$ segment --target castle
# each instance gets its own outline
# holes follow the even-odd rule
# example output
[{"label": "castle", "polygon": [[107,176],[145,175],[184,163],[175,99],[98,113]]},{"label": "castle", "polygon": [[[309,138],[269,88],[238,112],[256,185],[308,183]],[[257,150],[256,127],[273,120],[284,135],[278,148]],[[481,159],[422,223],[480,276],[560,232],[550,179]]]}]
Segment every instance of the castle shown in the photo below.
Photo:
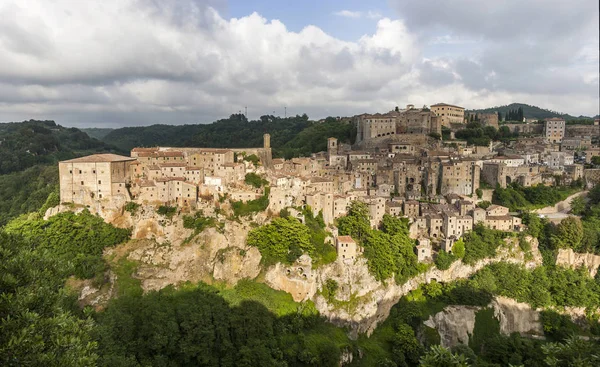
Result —
[{"label": "castle", "polygon": [[354,119],[357,129],[356,143],[359,144],[362,142],[383,137],[391,137],[404,134],[422,134],[426,135],[432,133],[441,134],[441,117],[437,115],[429,109],[419,108],[415,108],[414,105],[409,105],[403,110],[397,109],[384,114],[364,114],[355,116]]}]

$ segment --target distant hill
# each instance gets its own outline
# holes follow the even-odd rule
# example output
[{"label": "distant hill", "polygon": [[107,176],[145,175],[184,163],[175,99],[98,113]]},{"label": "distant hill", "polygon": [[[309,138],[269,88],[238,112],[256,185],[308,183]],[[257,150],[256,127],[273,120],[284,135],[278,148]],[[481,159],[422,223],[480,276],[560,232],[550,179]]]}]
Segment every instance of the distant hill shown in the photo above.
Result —
[{"label": "distant hill", "polygon": [[21,214],[39,210],[51,195],[57,200],[58,186],[58,161],[99,152],[125,153],[108,144],[92,138],[77,128],[68,128],[58,125],[53,121],[30,121],[11,123],[0,123],[0,226],[4,225],[7,221]]},{"label": "distant hill", "polygon": [[89,136],[96,139],[100,140],[104,138],[107,134],[114,130],[115,129],[109,128],[80,128],[80,130],[84,132]]},{"label": "distant hill", "polygon": [[505,115],[508,111],[513,110],[517,110],[520,106],[523,110],[523,116],[526,118],[534,118],[542,120],[542,119],[556,117],[563,117],[566,121],[570,120],[587,119],[592,119],[591,117],[583,116],[576,117],[571,115],[545,109],[539,107],[521,103],[513,103],[509,105],[499,106],[483,109],[479,109],[469,110],[466,112],[485,113],[501,112],[502,115]]},{"label": "distant hill", "polygon": [[5,123],[0,124],[0,175],[23,170],[38,164],[53,164],[60,160],[68,159],[97,152],[124,152],[104,142],[91,138],[87,134],[76,128],[68,128],[58,125],[53,121],[41,121],[32,120],[28,121]]},{"label": "distant hill", "polygon": [[224,148],[262,147],[263,141],[263,134],[268,132],[271,136],[271,145],[275,156],[290,158],[325,150],[328,137],[335,137],[345,143],[353,143],[356,134],[353,124],[341,122],[334,118],[328,118],[323,122],[310,121],[306,115],[283,118],[269,115],[263,116],[257,120],[247,120],[243,114],[235,114],[226,119],[222,119],[210,124],[184,125],[157,125],[137,127],[128,127],[112,130],[101,140],[111,143],[124,150],[129,150],[135,147],[164,146],[178,146]]}]

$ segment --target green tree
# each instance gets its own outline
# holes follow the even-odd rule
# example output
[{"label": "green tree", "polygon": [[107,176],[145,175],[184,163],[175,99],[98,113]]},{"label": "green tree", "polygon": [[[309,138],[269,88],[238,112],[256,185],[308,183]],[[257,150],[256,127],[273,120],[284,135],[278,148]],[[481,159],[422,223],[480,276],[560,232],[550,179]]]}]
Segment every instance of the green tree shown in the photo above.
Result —
[{"label": "green tree", "polygon": [[340,235],[348,235],[356,240],[361,241],[368,236],[371,231],[369,217],[368,207],[364,203],[357,201],[353,201],[349,207],[347,215],[337,219],[337,225]]},{"label": "green tree", "polygon": [[425,355],[420,358],[420,367],[470,367],[465,357],[461,355],[451,353],[448,349],[438,345],[434,345]]},{"label": "green tree", "polygon": [[456,241],[452,247],[452,254],[458,258],[461,259],[464,257],[465,253],[465,245],[463,239],[458,239],[460,240]]},{"label": "green tree", "polygon": [[451,253],[449,253],[443,250],[440,250],[437,255],[434,262],[435,262],[437,268],[441,270],[447,270],[456,259],[456,257]]},{"label": "green tree", "polygon": [[578,196],[571,200],[571,212],[576,215],[580,215],[584,212],[585,208],[585,202],[581,196]]},{"label": "green tree", "polygon": [[37,244],[38,248],[49,251],[55,256],[70,262],[74,265],[73,274],[78,277],[84,279],[95,277],[102,277],[106,267],[102,254],[104,249],[128,241],[130,234],[130,230],[117,228],[104,222],[101,217],[93,215],[86,210],[79,214],[75,214],[71,212],[60,213],[51,217],[47,221],[42,219],[37,213],[22,216],[8,223],[5,227],[6,232],[18,235],[22,235],[27,239]]},{"label": "green tree", "polygon": [[255,173],[250,172],[245,175],[245,183],[252,186],[256,188],[259,188],[269,183],[268,182],[260,176]]},{"label": "green tree", "polygon": [[582,241],[584,232],[582,224],[580,219],[576,217],[570,216],[570,217],[563,219],[557,227],[556,235],[553,239],[554,246],[558,248],[570,248],[577,249]]},{"label": "green tree", "polygon": [[380,230],[392,236],[397,234],[401,234],[408,235],[409,230],[408,229],[408,220],[405,218],[400,218],[392,216],[388,214],[384,214],[382,221],[380,225]]},{"label": "green tree", "polygon": [[590,341],[583,340],[576,336],[572,336],[561,343],[549,343],[541,347],[546,357],[544,361],[549,367],[565,367],[570,366],[591,367],[600,365],[600,355],[598,345]]},{"label": "green tree", "polygon": [[247,241],[248,245],[257,247],[261,253],[263,263],[270,265],[278,262],[287,263],[293,263],[302,253],[314,254],[315,249],[310,240],[310,233],[308,228],[295,218],[291,217],[285,218],[276,218],[269,224],[254,229],[248,233]]},{"label": "green tree", "polygon": [[90,336],[94,323],[88,319],[79,319],[68,308],[72,301],[62,288],[66,278],[72,271],[72,264],[55,256],[49,251],[38,248],[30,241],[21,237],[0,232],[0,365],[7,366],[94,366],[98,357],[97,346]]}]

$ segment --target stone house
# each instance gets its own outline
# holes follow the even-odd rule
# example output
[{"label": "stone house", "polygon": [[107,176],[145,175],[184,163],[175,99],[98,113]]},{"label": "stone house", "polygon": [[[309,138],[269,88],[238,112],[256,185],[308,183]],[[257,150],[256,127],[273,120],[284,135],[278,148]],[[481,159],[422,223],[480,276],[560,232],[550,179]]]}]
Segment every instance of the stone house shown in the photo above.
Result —
[{"label": "stone house", "polygon": [[347,264],[351,264],[362,251],[358,247],[355,241],[349,236],[338,236],[336,239],[336,245],[338,260],[342,262]]},{"label": "stone house", "polygon": [[121,203],[131,200],[127,187],[130,181],[131,173],[131,164],[136,158],[127,157],[114,154],[96,154],[59,162],[60,202],[84,205],[91,205],[101,201],[106,205],[110,205],[115,200]]}]

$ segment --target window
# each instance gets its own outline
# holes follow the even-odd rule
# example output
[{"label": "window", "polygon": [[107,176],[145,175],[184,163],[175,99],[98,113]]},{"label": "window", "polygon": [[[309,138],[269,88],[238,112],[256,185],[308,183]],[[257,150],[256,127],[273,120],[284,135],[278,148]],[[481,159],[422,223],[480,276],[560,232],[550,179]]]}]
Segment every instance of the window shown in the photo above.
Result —
[{"label": "window", "polygon": [[81,181],[81,185],[84,185],[84,181]]},{"label": "window", "polygon": [[92,169],[92,173],[95,174],[96,172],[95,168],[93,171]]},{"label": "window", "polygon": [[98,184],[101,184],[101,180],[100,181],[99,179]]},{"label": "window", "polygon": [[72,174],[73,173],[72,170],[69,170],[69,174]]}]

